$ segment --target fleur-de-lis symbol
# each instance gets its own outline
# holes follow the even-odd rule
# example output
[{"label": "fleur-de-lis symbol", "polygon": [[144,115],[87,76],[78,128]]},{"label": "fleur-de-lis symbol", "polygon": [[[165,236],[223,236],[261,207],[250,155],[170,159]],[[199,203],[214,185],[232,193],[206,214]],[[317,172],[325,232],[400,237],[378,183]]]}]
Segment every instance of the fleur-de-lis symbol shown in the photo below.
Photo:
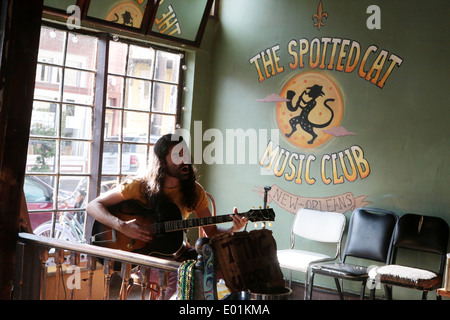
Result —
[{"label": "fleur-de-lis symbol", "polygon": [[324,19],[328,18],[328,14],[327,12],[323,12],[323,8],[322,3],[320,0],[319,3],[317,11],[312,17],[313,21],[313,25],[318,28],[319,31],[321,27],[321,26],[325,26]]}]

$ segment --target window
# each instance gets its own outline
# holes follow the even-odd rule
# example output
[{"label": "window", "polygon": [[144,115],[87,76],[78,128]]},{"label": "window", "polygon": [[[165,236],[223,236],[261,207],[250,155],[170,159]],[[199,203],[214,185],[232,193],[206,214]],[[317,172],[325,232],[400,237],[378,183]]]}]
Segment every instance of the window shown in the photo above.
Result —
[{"label": "window", "polygon": [[114,180],[116,176],[120,176],[145,169],[145,165],[150,145],[155,143],[160,136],[175,130],[178,99],[178,87],[180,63],[181,58],[179,54],[118,42],[110,41],[107,94],[105,114],[105,124],[102,175],[103,182]]},{"label": "window", "polygon": [[48,16],[58,19],[62,16],[69,18],[78,9],[81,23],[93,24],[103,32],[116,32],[116,30],[123,30],[130,34],[134,34],[138,37],[150,35],[154,37],[191,45],[199,47],[202,39],[208,18],[208,14],[212,9],[214,0],[172,0],[168,1],[162,0],[93,0],[89,1],[63,0],[44,0],[44,13]]},{"label": "window", "polygon": [[[145,44],[101,39],[94,35],[70,32],[42,26],[37,69],[24,190],[33,230],[40,226],[51,226],[52,216],[57,224],[68,218],[83,226],[91,179],[101,180],[101,192],[107,191],[125,177],[145,170],[150,149],[160,136],[174,131],[177,123],[177,115],[180,109],[180,98],[181,66],[184,60],[183,53],[150,46]],[[102,126],[93,126],[98,115],[104,115]],[[101,96],[106,96],[104,107],[95,100]],[[93,159],[101,159],[101,171],[96,163]],[[106,77],[106,82],[97,81],[99,77]],[[80,238],[67,236],[60,235],[64,239]],[[98,57],[109,56],[107,60]],[[79,233],[85,230],[75,230]]]}]

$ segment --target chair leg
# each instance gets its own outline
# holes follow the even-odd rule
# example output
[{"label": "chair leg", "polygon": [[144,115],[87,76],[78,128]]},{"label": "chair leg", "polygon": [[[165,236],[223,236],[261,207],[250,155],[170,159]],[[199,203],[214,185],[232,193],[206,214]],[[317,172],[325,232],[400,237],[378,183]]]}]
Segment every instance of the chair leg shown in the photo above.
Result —
[{"label": "chair leg", "polygon": [[308,290],[309,275],[308,268],[305,274],[305,278],[304,293],[304,300],[307,300]]},{"label": "chair leg", "polygon": [[384,285],[384,287],[387,301],[388,300],[392,300],[392,287],[388,285]]},{"label": "chair leg", "polygon": [[336,286],[340,300],[344,300],[343,294],[341,288],[339,281],[339,279],[338,278],[334,278]]},{"label": "chair leg", "polygon": [[308,290],[306,298],[306,300],[310,300],[312,299],[313,283],[314,279],[314,275],[315,275],[313,271],[312,270],[309,276],[308,283]]},{"label": "chair leg", "polygon": [[422,300],[427,300],[428,292],[429,291],[422,291]]},{"label": "chair leg", "polygon": [[376,292],[375,288],[371,288],[370,291],[369,299],[372,300],[376,299],[375,298],[375,290]]},{"label": "chair leg", "polygon": [[360,300],[364,300],[365,299],[365,295],[366,281],[362,281],[361,288],[360,296]]},{"label": "chair leg", "polygon": [[375,294],[377,286],[377,283],[375,279],[368,278],[366,282],[366,286],[368,286],[369,290],[369,298],[370,300],[374,300],[375,298]]},{"label": "chair leg", "polygon": [[289,286],[289,288],[291,288],[292,282],[293,272],[291,269],[290,271]]}]

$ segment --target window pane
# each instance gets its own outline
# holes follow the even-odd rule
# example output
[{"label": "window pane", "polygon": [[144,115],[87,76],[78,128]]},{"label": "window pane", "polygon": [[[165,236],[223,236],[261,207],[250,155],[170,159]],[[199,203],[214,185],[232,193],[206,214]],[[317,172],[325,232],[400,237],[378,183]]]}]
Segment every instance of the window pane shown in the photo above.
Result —
[{"label": "window pane", "polygon": [[151,82],[149,81],[133,79],[127,79],[126,84],[125,103],[124,108],[149,111],[150,109]]},{"label": "window pane", "polygon": [[122,173],[131,173],[145,170],[147,147],[146,145],[130,144],[123,144],[122,157]]},{"label": "window pane", "polygon": [[147,136],[145,135],[139,135],[141,136],[135,135],[125,135],[123,139],[124,142],[133,142],[146,143],[147,141]]},{"label": "window pane", "polygon": [[122,77],[114,76],[110,76],[109,75],[108,80],[107,100],[106,104],[108,107],[112,107],[121,108],[122,106],[124,82],[124,78]]},{"label": "window pane", "polygon": [[136,112],[124,111],[124,127],[123,131],[124,133],[124,141],[136,141],[147,142],[148,131],[149,125],[149,114],[141,112]]},{"label": "window pane", "polygon": [[105,144],[104,142],[102,161],[102,174],[118,174],[119,172],[119,156],[120,144],[116,143],[114,143],[106,142]]},{"label": "window pane", "polygon": [[101,188],[100,193],[102,194],[116,187],[117,185],[118,178],[116,177],[106,176],[102,176],[101,183]]},{"label": "window pane", "polygon": [[29,216],[31,225],[33,232],[34,232],[36,228],[45,223],[50,223],[52,219],[52,212],[48,211],[47,212],[41,211],[32,211],[31,207],[32,208],[34,207],[34,203],[32,202],[27,202],[27,206],[29,211]]},{"label": "window pane", "polygon": [[69,6],[71,5],[75,5],[77,1],[75,0],[44,0],[44,6],[48,6],[48,7],[60,9],[66,11]]},{"label": "window pane", "polygon": [[62,111],[62,121],[61,136],[67,138],[87,139],[91,139],[92,133],[92,108],[88,107],[76,106],[68,105],[64,105]]},{"label": "window pane", "polygon": [[95,70],[96,66],[97,50],[97,38],[83,35],[70,33],[68,40],[67,47],[66,66],[78,68],[91,70]]},{"label": "window pane", "polygon": [[[54,185],[55,177],[47,176],[34,176],[30,175],[25,177],[24,184],[24,192],[27,203],[28,210],[45,210],[54,208],[53,199],[54,189]],[[41,222],[45,222],[46,220]],[[51,214],[50,217],[51,220]]]},{"label": "window pane", "polygon": [[57,137],[57,127],[59,116],[59,105],[54,103],[49,103],[45,102],[35,101],[33,105],[32,117],[31,122],[30,133],[31,135],[40,136]]},{"label": "window pane", "polygon": [[74,103],[89,105],[93,104],[94,95],[95,79],[95,74],[91,72],[86,72],[78,70],[66,69],[64,81],[64,101]]},{"label": "window pane", "polygon": [[[152,144],[149,149],[148,156],[148,158],[150,158],[153,152],[153,150],[154,146]],[[153,140],[152,143],[154,143]]]},{"label": "window pane", "polygon": [[125,73],[128,46],[127,44],[113,41],[110,41],[109,56],[108,72],[116,74],[124,75]]},{"label": "window pane", "polygon": [[151,79],[153,75],[153,64],[155,53],[154,49],[150,48],[147,48],[136,46],[131,45],[130,48],[128,64],[128,69],[127,74],[130,76],[148,79]]},{"label": "window pane", "polygon": [[173,116],[167,116],[163,115],[153,114],[151,120],[151,142],[153,143],[157,141],[161,136],[169,133],[173,133],[175,129],[175,117]]},{"label": "window pane", "polygon": [[65,46],[66,33],[55,29],[45,27],[41,29],[39,50],[38,57],[38,62],[51,63],[51,64],[62,65],[64,56]]},{"label": "window pane", "polygon": [[161,1],[156,14],[154,23],[152,27],[152,32],[159,33],[178,38],[191,41],[195,41],[202,21],[202,17],[205,12],[206,6],[208,2],[207,0],[193,0],[187,1],[183,0]]},{"label": "window pane", "polygon": [[177,83],[179,78],[180,55],[162,51],[157,51],[156,62],[155,79],[158,80],[170,82]]},{"label": "window pane", "polygon": [[176,85],[172,85],[159,83],[155,83],[154,87],[154,91],[152,105],[152,110],[158,112],[168,113],[172,114],[176,114],[177,106],[178,90]]},{"label": "window pane", "polygon": [[103,0],[91,0],[89,5],[88,16],[99,19],[133,28],[140,28],[145,8],[147,4],[147,0],[140,1],[132,0],[123,0],[117,3],[119,1]]},{"label": "window pane", "polygon": [[34,98],[37,99],[55,101],[60,101],[61,93],[62,68],[47,65],[39,64],[37,66],[35,83]]},{"label": "window pane", "polygon": [[61,141],[60,160],[60,172],[65,173],[88,173],[89,171],[90,148],[91,144],[90,142],[64,140]]},{"label": "window pane", "polygon": [[105,127],[104,138],[105,140],[109,140],[118,141],[121,136],[121,129],[122,111],[118,110],[108,109],[106,109],[105,116]]},{"label": "window pane", "polygon": [[74,197],[75,201],[75,208],[84,208],[86,207],[88,203],[89,185],[90,180],[88,176],[84,176],[86,177],[79,177],[78,183],[72,196]]},{"label": "window pane", "polygon": [[28,147],[27,168],[27,172],[54,172],[55,168],[56,140],[36,139],[30,139]]},{"label": "window pane", "polygon": [[87,204],[86,198],[88,185],[88,177],[78,176],[61,176],[59,182],[59,188],[58,205],[58,209],[72,209],[85,208]]}]

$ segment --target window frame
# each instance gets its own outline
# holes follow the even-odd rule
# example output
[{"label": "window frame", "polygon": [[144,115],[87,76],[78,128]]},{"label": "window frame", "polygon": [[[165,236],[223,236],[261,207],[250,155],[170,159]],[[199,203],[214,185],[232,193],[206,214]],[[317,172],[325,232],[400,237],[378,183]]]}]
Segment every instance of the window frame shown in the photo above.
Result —
[{"label": "window frame", "polygon": [[[196,35],[194,40],[189,40],[182,37],[172,36],[155,32],[152,29],[161,0],[148,0],[140,28],[135,28],[92,17],[88,15],[91,0],[77,0],[73,2],[80,10],[80,23],[88,27],[94,25],[96,29],[106,32],[122,32],[131,34],[134,37],[153,37],[162,41],[168,41],[183,45],[187,45],[199,48],[205,31],[208,19],[212,12],[218,13],[218,0],[206,0],[205,6],[199,24]],[[44,5],[43,9],[44,17],[54,20],[59,20],[62,18],[65,22],[71,17],[71,13],[61,9],[51,7]]]},{"label": "window frame", "polygon": [[[129,172],[123,173],[120,166],[119,174],[102,174],[102,162],[103,148],[105,141],[105,116],[107,108],[108,69],[110,41],[117,41],[117,36],[106,33],[84,30],[66,30],[61,24],[46,22],[41,24],[41,28],[50,28],[66,32],[66,43],[70,34],[77,34],[97,37],[97,46],[96,69],[88,71],[94,73],[95,80],[92,105],[86,105],[64,101],[64,79],[60,79],[61,84],[60,100],[55,102],[63,107],[67,105],[79,105],[92,107],[92,133],[89,139],[71,138],[64,138],[61,132],[57,133],[56,137],[50,137],[59,145],[65,140],[74,140],[87,141],[91,142],[89,167],[87,173],[71,173],[63,172],[60,168],[61,154],[59,146],[57,149],[57,157],[55,161],[55,169],[51,172],[25,172],[25,176],[50,176],[55,177],[56,181],[60,181],[61,177],[76,176],[89,177],[88,191],[86,195],[85,204],[99,196],[101,192],[102,176],[116,176],[119,184],[125,176],[133,174]],[[177,86],[176,112],[170,115],[175,118],[174,130],[181,127],[180,123],[183,101],[184,76],[183,67],[186,62],[186,52],[179,49],[166,48],[149,42],[132,39],[122,39],[118,41],[131,45],[150,47],[157,51],[163,51],[180,55],[180,63],[178,67],[178,82],[169,84]],[[59,191],[59,183],[55,183],[54,190],[53,209],[31,210],[35,212],[47,212],[52,214],[52,225],[54,229],[58,214],[65,212],[86,212],[86,207],[65,209],[59,208],[56,198]],[[90,234],[90,229],[92,222],[85,213],[83,236],[87,241]],[[148,124],[149,138],[152,127],[151,119],[152,114],[165,114],[151,109],[147,112],[149,119]],[[155,142],[150,139],[145,143],[141,143],[147,146],[146,158],[148,161],[148,152]],[[37,70],[46,66],[46,62],[38,62]],[[41,139],[47,138],[35,135],[30,133],[30,138]],[[118,143],[123,145],[128,142],[122,136]],[[78,69],[67,66],[63,63],[60,68],[69,69]],[[33,98],[33,103],[41,101],[51,103],[42,99]],[[121,164],[122,153],[118,153],[119,165]],[[64,59],[67,55],[67,45],[64,51]],[[160,82],[152,78],[151,84]],[[61,115],[58,115],[57,123],[61,121]],[[123,132],[123,122],[121,130]]]}]

